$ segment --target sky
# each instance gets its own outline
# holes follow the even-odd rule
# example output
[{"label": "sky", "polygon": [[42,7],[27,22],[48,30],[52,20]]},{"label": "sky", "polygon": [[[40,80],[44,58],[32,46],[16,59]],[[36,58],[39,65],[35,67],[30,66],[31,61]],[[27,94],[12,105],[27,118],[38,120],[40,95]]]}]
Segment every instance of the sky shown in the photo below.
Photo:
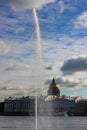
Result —
[{"label": "sky", "polygon": [[33,18],[32,8],[36,8],[40,28],[41,36],[42,58],[43,65],[42,66],[42,70],[37,70],[41,72],[39,79],[38,88],[38,94],[47,95],[47,91],[53,77],[54,77],[59,86],[61,94],[65,94],[71,96],[81,96],[87,99],[87,40],[87,1],[77,0],[42,0],[41,2],[38,0],[4,0],[0,2],[0,100],[11,96],[15,97],[20,96],[35,95],[35,87],[37,83],[36,70],[36,50],[37,46],[36,43],[35,30],[35,26]]}]

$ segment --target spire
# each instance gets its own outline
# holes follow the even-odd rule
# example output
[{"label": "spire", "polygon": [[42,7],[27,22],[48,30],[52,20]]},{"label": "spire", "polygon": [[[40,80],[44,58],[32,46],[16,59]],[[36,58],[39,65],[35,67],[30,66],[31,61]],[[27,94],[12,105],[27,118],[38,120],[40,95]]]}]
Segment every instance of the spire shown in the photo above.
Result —
[{"label": "spire", "polygon": [[55,79],[53,77],[52,82],[52,84],[55,84]]}]

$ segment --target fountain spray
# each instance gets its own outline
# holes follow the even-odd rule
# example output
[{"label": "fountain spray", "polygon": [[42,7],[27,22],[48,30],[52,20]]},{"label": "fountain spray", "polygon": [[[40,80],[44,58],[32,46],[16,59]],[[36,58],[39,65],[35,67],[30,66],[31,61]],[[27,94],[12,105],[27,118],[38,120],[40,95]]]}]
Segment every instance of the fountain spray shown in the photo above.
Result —
[{"label": "fountain spray", "polygon": [[36,82],[35,87],[36,85],[35,90],[35,129],[37,130],[37,89],[39,85],[40,79],[40,77],[41,71],[40,71],[42,67],[42,53],[41,49],[42,51],[41,46],[41,38],[40,31],[39,22],[36,10],[35,8],[32,9],[34,20],[35,25],[35,29],[36,43],[36,48],[37,46],[36,53]]}]

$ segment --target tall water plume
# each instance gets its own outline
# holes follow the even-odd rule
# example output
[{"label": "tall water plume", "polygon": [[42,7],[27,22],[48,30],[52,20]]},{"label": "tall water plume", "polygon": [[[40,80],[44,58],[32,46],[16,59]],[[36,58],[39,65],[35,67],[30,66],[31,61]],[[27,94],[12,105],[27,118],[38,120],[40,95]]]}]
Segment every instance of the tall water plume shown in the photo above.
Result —
[{"label": "tall water plume", "polygon": [[36,10],[35,8],[32,9],[34,20],[35,25],[35,29],[36,43],[36,78],[35,91],[35,129],[37,130],[37,90],[40,86],[40,82],[42,67],[42,55],[41,42],[41,36],[40,31],[39,22]]}]

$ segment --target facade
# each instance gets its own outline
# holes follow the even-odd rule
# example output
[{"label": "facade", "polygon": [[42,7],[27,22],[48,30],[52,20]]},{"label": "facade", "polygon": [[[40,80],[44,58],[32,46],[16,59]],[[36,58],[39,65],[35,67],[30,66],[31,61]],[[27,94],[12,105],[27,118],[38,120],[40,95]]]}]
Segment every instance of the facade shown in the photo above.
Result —
[{"label": "facade", "polygon": [[[45,97],[42,96],[37,99],[37,111],[38,113],[36,114],[43,116],[51,116],[49,115],[56,116],[60,114],[58,113],[62,113],[64,112],[68,114],[69,115],[76,115],[74,116],[78,115],[85,116],[87,115],[87,100],[77,100],[77,98],[67,98],[59,97],[52,95],[47,95],[49,96]],[[35,114],[35,97],[23,97],[19,98],[11,98],[5,99],[4,104],[2,102],[0,106],[1,106],[1,110],[0,112],[3,112],[7,115],[27,115],[34,116]],[[4,107],[4,111],[3,110]]]},{"label": "facade", "polygon": [[53,115],[58,115],[58,113],[60,113],[61,111],[61,113],[65,112],[70,115],[70,113],[74,113],[75,111],[75,101],[69,99],[65,99],[60,97],[51,98],[53,97],[49,98],[50,99],[46,100],[45,104],[45,108],[46,114],[50,115],[48,114]]},{"label": "facade", "polygon": [[38,98],[38,103],[37,101],[38,105],[37,103],[37,109],[38,115],[45,115],[46,106],[45,108],[46,104],[45,99],[45,97],[42,96]]},{"label": "facade", "polygon": [[86,104],[86,100],[81,100],[75,103],[75,115],[87,115],[87,109]]},{"label": "facade", "polygon": [[35,108],[34,110],[35,106],[35,97],[28,97],[14,98],[16,99],[9,97],[11,98],[5,99],[4,104],[4,112],[10,114],[8,113],[15,114],[20,114],[20,115],[22,114],[27,115],[25,114],[30,115],[34,115],[35,113]]}]

